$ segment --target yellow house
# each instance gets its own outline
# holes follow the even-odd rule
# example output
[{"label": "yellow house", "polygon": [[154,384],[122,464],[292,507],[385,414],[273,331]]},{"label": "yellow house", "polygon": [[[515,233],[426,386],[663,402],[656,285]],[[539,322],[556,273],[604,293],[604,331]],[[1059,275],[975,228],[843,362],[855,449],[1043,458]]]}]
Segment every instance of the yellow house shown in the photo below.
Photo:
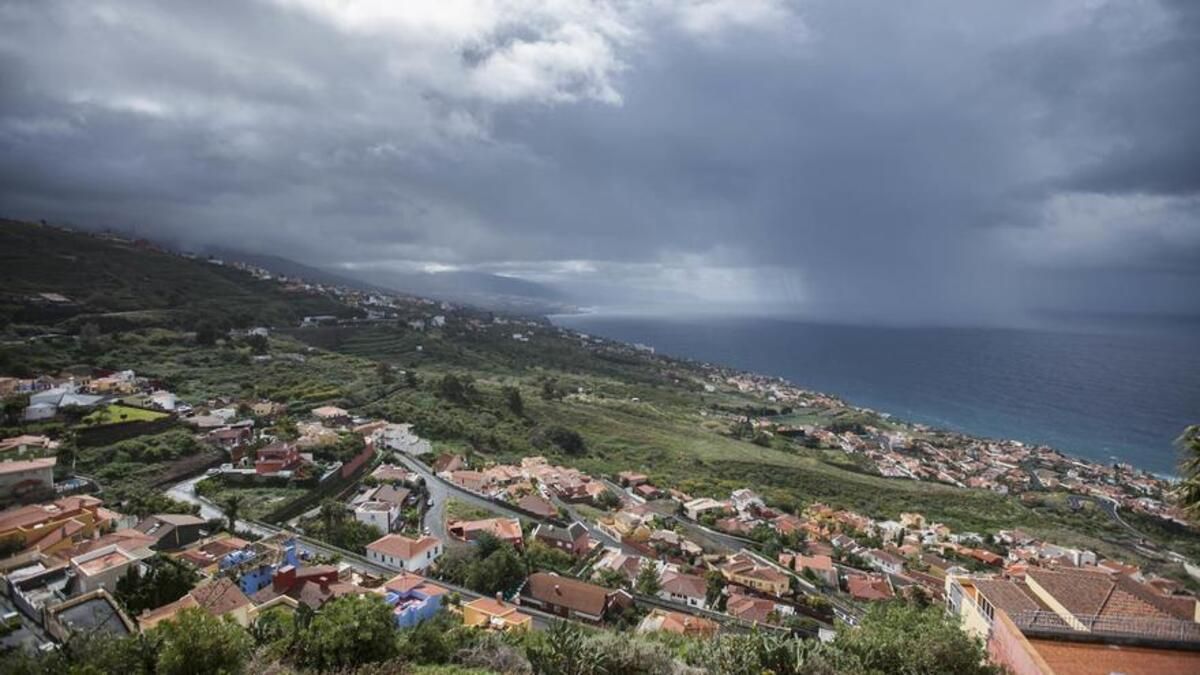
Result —
[{"label": "yellow house", "polygon": [[732,557],[723,565],[719,567],[719,571],[726,580],[761,592],[783,598],[788,592],[790,587],[789,576],[770,567],[759,565],[747,556],[739,554]]},{"label": "yellow house", "polygon": [[188,608],[198,608],[216,617],[229,617],[244,628],[251,624],[251,613],[255,608],[253,604],[234,582],[226,578],[219,578],[211,583],[198,586],[178,600],[156,609],[145,612],[138,618],[138,624],[142,631],[148,630],[161,623],[172,619],[181,611]]},{"label": "yellow house", "polygon": [[495,599],[483,597],[463,605],[463,626],[476,627],[503,632],[519,632],[529,630],[532,624],[532,617],[518,612],[516,606],[505,602],[499,596]]},{"label": "yellow house", "polygon": [[0,545],[25,551],[36,550],[46,554],[53,554],[70,548],[77,542],[91,537],[109,523],[101,514],[101,500],[85,495],[66,497],[50,503],[29,505],[0,512]]}]

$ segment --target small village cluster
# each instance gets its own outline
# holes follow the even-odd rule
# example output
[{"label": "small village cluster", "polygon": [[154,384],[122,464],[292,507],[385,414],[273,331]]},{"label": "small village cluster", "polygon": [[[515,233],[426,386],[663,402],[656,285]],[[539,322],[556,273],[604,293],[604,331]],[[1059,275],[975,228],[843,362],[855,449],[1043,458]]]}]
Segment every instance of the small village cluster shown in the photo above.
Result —
[{"label": "small village cluster", "polygon": [[[1181,513],[1168,502],[1169,481],[1125,463],[1102,464],[1070,456],[1046,446],[1033,446],[1013,440],[986,440],[916,424],[893,423],[888,430],[865,424],[860,430],[835,430],[812,425],[782,426],[768,416],[751,420],[755,427],[767,433],[812,437],[825,446],[866,457],[883,477],[933,481],[963,487],[986,489],[1002,494],[1022,495],[1041,489],[1060,489],[1107,501],[1121,508],[1180,523],[1186,522]],[[711,381],[763,396],[769,401],[803,410],[851,410],[875,415],[870,409],[852,408],[834,397],[799,389],[777,378],[745,373],[729,374],[712,365]]]}]

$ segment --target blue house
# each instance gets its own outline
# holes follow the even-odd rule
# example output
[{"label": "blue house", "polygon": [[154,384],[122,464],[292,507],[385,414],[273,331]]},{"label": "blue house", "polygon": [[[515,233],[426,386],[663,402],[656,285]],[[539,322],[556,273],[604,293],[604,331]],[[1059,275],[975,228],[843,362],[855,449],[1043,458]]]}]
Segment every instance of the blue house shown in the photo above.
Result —
[{"label": "blue house", "polygon": [[273,576],[278,569],[285,566],[299,566],[300,559],[309,557],[298,545],[294,538],[285,540],[279,548],[257,546],[252,549],[232,552],[220,560],[219,567],[220,571],[236,570],[239,586],[244,594],[251,595],[271,584]]},{"label": "blue house", "polygon": [[447,589],[432,583],[417,574],[402,573],[385,583],[385,600],[393,609],[393,614],[398,628],[412,627],[424,620],[431,618],[442,608],[442,598],[447,593]]}]

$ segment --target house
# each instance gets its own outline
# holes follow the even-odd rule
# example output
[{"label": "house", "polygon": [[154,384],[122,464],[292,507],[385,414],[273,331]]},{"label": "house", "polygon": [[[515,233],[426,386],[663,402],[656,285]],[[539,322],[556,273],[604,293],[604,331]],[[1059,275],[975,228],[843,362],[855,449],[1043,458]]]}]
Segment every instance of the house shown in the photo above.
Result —
[{"label": "house", "polygon": [[779,597],[786,595],[790,587],[789,576],[773,568],[761,565],[745,554],[736,554],[717,568],[726,580],[758,591]]},{"label": "house", "polygon": [[278,571],[286,567],[299,568],[304,554],[295,539],[282,534],[256,542],[247,548],[228,552],[218,561],[218,571],[237,579],[240,587],[247,595],[254,595],[272,583]]},{"label": "house", "polygon": [[433,617],[443,607],[443,597],[449,590],[419,575],[403,572],[386,582],[379,590],[383,595],[386,602],[391,607],[397,628],[408,628]]},{"label": "house", "polygon": [[462,470],[468,467],[466,461],[461,455],[451,454],[442,454],[436,458],[431,466],[432,471],[439,476],[445,473]]},{"label": "house", "polygon": [[141,560],[151,556],[151,552],[145,549],[139,554],[130,552],[114,544],[71,558],[69,562],[70,568],[75,578],[75,593],[86,593],[101,589],[115,591],[117,582],[131,569],[140,570],[136,573],[140,576]]},{"label": "house", "polygon": [[355,519],[359,522],[373,527],[382,533],[389,533],[400,520],[401,516],[401,510],[399,505],[379,500],[372,500],[359,503],[354,508]]},{"label": "house", "polygon": [[[253,429],[248,426],[227,426],[209,431],[205,435],[206,442],[214,446],[231,452],[244,446],[253,441],[254,435]],[[237,456],[233,457],[233,461],[240,461],[240,452]]]},{"label": "house", "polygon": [[283,472],[289,472],[299,467],[303,463],[297,446],[287,442],[277,441],[258,450],[256,454],[255,467],[256,474],[266,476],[279,474]]},{"label": "house", "polygon": [[649,481],[648,476],[644,474],[630,471],[623,471],[618,473],[618,478],[621,485],[625,487],[632,488],[636,487]]},{"label": "house", "polygon": [[662,491],[654,485],[647,483],[643,483],[633,488],[633,494],[645,500],[650,500],[657,499],[662,495]]},{"label": "house", "polygon": [[548,523],[541,523],[534,528],[533,535],[534,539],[551,547],[565,552],[577,558],[587,555],[591,548],[587,528],[581,523],[577,521],[564,528]]},{"label": "house", "polygon": [[629,584],[633,584],[647,559],[640,556],[624,553],[620,549],[608,547],[593,567],[593,571],[597,576],[606,569],[622,574]]},{"label": "house", "polygon": [[899,574],[903,572],[904,568],[904,560],[898,556],[883,550],[877,549],[870,549],[863,556],[871,566],[880,571],[890,574]]},{"label": "house", "polygon": [[738,512],[743,514],[754,513],[766,507],[762,498],[751,490],[744,488],[736,490],[731,493],[731,500],[735,508]]},{"label": "house", "polygon": [[775,603],[767,599],[740,594],[732,594],[726,602],[726,613],[743,621],[762,624],[777,624],[779,614]]},{"label": "house", "polygon": [[390,484],[406,484],[414,487],[424,481],[416,474],[401,466],[386,463],[378,466],[370,475],[381,483]]},{"label": "house", "polygon": [[1084,568],[1049,569],[1030,567],[1024,581],[964,575],[948,576],[945,582],[947,610],[961,621],[963,629],[984,641],[990,657],[1018,675],[1030,675],[1041,672],[1082,672],[1079,664],[1087,664],[1087,672],[1159,673],[1200,673],[1200,610],[1194,597],[1163,595],[1151,585],[1138,582],[1127,576]]},{"label": "house", "polygon": [[337,597],[370,592],[365,589],[352,583],[342,581],[337,568],[330,566],[299,567],[290,565],[278,567],[273,577],[270,585],[253,594],[252,601],[259,607],[285,596],[316,611],[327,602]]},{"label": "house", "polygon": [[530,493],[523,496],[516,502],[516,506],[520,509],[537,517],[543,519],[549,519],[558,517],[558,510],[551,502],[535,494]]},{"label": "house", "polygon": [[612,590],[585,582],[551,573],[538,572],[530,575],[521,590],[521,604],[538,608],[561,617],[599,624],[609,612],[631,606],[633,597],[623,590]]},{"label": "house", "polygon": [[517,606],[504,601],[502,595],[498,594],[495,598],[479,598],[462,606],[463,626],[474,627],[500,632],[522,632],[530,630],[532,626],[532,617],[517,610]]},{"label": "house", "polygon": [[715,636],[718,630],[718,623],[705,618],[668,610],[654,609],[640,622],[637,629],[637,633],[666,632],[697,638],[707,639]]},{"label": "house", "polygon": [[710,498],[703,497],[697,498],[685,503],[683,506],[685,514],[690,520],[699,520],[701,516],[707,513],[725,513],[730,509],[727,503]]},{"label": "house", "polygon": [[779,561],[782,566],[794,569],[797,573],[804,574],[807,570],[811,576],[816,579],[827,588],[836,589],[838,585],[838,575],[832,559],[829,555],[780,554]]},{"label": "house", "polygon": [[44,623],[47,634],[61,643],[67,642],[72,635],[85,634],[99,639],[124,637],[134,634],[137,629],[136,623],[128,616],[107,590],[101,589],[76,596],[58,604],[45,606]]},{"label": "house", "polygon": [[884,575],[872,574],[851,574],[846,576],[847,592],[856,600],[870,601],[881,600],[887,600],[894,597],[894,590],[888,577]]},{"label": "house", "polygon": [[111,524],[100,500],[91,496],[79,495],[59,499],[53,502],[11,508],[0,512],[0,545],[12,548],[20,546],[17,550],[41,552],[51,554],[70,548],[76,543],[94,536],[98,531]]},{"label": "house", "polygon": [[155,551],[176,550],[185,547],[207,535],[208,525],[207,521],[196,516],[177,514],[158,514],[146,517],[133,528],[149,537],[155,542],[150,546]]},{"label": "house", "polygon": [[437,537],[423,536],[415,540],[398,534],[388,534],[366,546],[367,557],[373,562],[389,568],[404,571],[420,571],[425,569],[439,557],[443,550],[442,542]]},{"label": "house", "polygon": [[12,501],[23,501],[43,496],[53,496],[54,480],[53,472],[57,461],[55,457],[47,457],[24,460],[6,459],[0,462],[0,503]]},{"label": "house", "polygon": [[247,627],[251,624],[250,617],[254,604],[231,579],[220,577],[194,588],[180,599],[153,610],[147,610],[138,617],[139,628],[144,632],[165,621],[173,620],[180,611],[189,608],[198,608],[212,616],[219,618],[228,617],[243,627]]},{"label": "house", "polygon": [[0,454],[12,453],[15,455],[21,455],[30,450],[53,450],[58,448],[59,443],[46,436],[24,434],[13,437],[0,440]]},{"label": "house", "polygon": [[333,406],[323,406],[311,410],[311,414],[323,424],[328,427],[341,426],[350,423],[350,416],[349,412],[341,408]]},{"label": "house", "polygon": [[479,494],[485,493],[490,486],[491,482],[488,476],[481,472],[472,470],[458,470],[456,471],[444,472],[438,475],[452,483],[472,492]]},{"label": "house", "polygon": [[701,609],[707,609],[707,582],[705,578],[699,576],[668,570],[663,573],[660,579],[660,589],[657,595],[662,599]]},{"label": "house", "polygon": [[251,543],[239,537],[227,535],[218,535],[183,551],[176,556],[179,560],[187,562],[208,575],[221,571],[221,561],[232,553],[250,550]]},{"label": "house", "polygon": [[285,404],[268,401],[260,401],[250,405],[253,416],[265,419],[270,420],[287,413],[287,407]]},{"label": "house", "polygon": [[523,548],[523,533],[519,520],[515,518],[498,518],[500,517],[470,521],[452,521],[446,527],[451,536],[464,541],[473,541],[482,533],[487,533],[502,541],[510,544],[519,549]]},{"label": "house", "polygon": [[412,495],[411,490],[403,487],[397,487],[390,484],[384,484],[370,489],[355,498],[355,503],[360,503],[370,501],[378,501],[387,503],[395,506],[401,508],[409,501]]}]

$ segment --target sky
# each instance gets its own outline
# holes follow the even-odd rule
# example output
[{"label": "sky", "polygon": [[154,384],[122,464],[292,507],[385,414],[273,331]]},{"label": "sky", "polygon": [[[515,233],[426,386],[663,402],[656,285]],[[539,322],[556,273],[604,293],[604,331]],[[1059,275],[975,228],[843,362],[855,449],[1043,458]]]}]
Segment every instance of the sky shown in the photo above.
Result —
[{"label": "sky", "polygon": [[856,321],[1014,324],[1039,311],[1200,314],[1200,3],[1183,0],[997,0],[993,2],[807,0],[272,0],[140,1],[0,1],[0,215],[138,232],[191,247],[217,246],[278,255],[309,264],[362,273],[458,270],[499,274],[547,284],[580,304],[660,312],[767,313]]}]

